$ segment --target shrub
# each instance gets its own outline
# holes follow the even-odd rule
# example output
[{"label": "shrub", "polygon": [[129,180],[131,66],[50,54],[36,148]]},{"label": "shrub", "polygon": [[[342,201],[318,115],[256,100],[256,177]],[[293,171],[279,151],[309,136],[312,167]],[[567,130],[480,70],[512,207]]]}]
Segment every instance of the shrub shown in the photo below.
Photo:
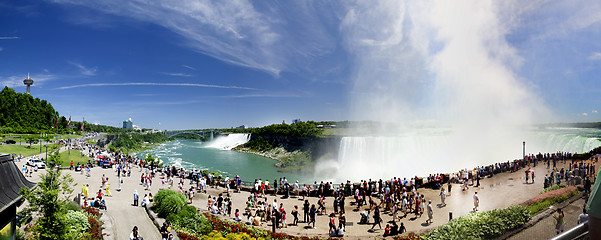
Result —
[{"label": "shrub", "polygon": [[154,198],[154,204],[155,210],[160,217],[165,217],[172,213],[176,214],[185,207],[188,201],[186,197],[182,194],[172,190],[165,189],[159,191]]},{"label": "shrub", "polygon": [[65,205],[66,209],[66,210],[81,211],[82,209],[76,202],[72,201],[69,202]]},{"label": "shrub", "polygon": [[69,210],[65,215],[66,221],[67,219],[67,224],[70,226],[73,231],[80,232],[87,230],[90,226],[88,222],[88,217],[84,212],[78,211]]},{"label": "shrub", "polygon": [[521,226],[530,220],[530,213],[526,208],[519,206],[513,206],[508,208],[491,210],[491,211],[473,213],[453,220],[436,228],[431,232],[424,235],[425,239],[489,239],[497,237],[508,231],[512,230]]}]

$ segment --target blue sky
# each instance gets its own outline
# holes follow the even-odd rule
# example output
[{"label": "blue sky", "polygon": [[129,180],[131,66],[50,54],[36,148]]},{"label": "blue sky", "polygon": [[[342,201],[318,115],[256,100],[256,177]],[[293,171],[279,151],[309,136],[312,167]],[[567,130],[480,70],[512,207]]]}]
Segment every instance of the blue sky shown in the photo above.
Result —
[{"label": "blue sky", "polygon": [[516,118],[533,122],[600,121],[601,89],[601,3],[597,1],[463,1],[452,4],[441,1],[412,2],[394,1],[140,1],[99,0],[95,1],[56,0],[52,1],[3,1],[0,5],[0,84],[24,91],[22,81],[29,73],[34,81],[31,95],[49,100],[60,114],[79,120],[116,126],[129,117],[141,127],[165,129],[216,128],[244,125],[260,126],[299,118],[303,120],[379,120],[396,122],[461,121],[467,116],[477,115],[478,122],[498,121],[520,123]]}]

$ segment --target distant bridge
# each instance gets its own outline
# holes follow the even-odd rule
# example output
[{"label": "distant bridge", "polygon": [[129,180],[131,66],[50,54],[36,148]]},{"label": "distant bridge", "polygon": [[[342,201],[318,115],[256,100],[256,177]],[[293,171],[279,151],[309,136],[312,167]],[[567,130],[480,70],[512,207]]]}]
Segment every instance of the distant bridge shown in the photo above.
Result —
[{"label": "distant bridge", "polygon": [[209,134],[212,132],[210,131],[166,131],[165,134],[167,137],[171,137],[182,134],[194,134],[203,137],[207,134]]}]

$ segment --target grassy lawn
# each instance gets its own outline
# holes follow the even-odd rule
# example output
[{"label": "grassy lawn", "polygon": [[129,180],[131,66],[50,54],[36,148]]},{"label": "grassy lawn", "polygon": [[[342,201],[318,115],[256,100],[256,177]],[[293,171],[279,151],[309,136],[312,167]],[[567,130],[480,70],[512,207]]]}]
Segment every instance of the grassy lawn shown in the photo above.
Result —
[{"label": "grassy lawn", "polygon": [[89,159],[88,155],[81,156],[81,151],[77,150],[70,150],[70,155],[68,150],[60,153],[62,164],[61,164],[63,167],[70,166],[70,162],[73,161],[75,166],[79,163],[86,164]]},{"label": "grassy lawn", "polygon": [[[0,145],[0,153],[17,154],[17,155],[21,154],[26,157],[42,153],[45,153],[46,149],[43,144],[40,152],[40,145],[38,144],[32,144],[30,149],[26,148],[30,146],[29,144],[17,145],[19,144],[12,144],[10,145]],[[54,144],[52,144],[48,146],[48,150],[50,151],[52,146],[57,146]]]}]

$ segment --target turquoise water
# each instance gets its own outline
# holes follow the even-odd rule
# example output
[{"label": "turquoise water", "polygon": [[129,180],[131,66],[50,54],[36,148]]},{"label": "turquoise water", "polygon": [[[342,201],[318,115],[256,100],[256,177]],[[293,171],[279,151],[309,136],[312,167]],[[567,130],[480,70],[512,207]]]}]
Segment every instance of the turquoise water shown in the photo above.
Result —
[{"label": "turquoise water", "polygon": [[254,179],[260,179],[272,181],[285,176],[289,182],[297,180],[303,182],[311,180],[298,174],[284,173],[279,173],[274,165],[276,161],[271,159],[252,154],[207,147],[200,142],[184,140],[175,140],[177,141],[168,142],[157,147],[155,149],[149,150],[136,154],[138,156],[143,156],[149,153],[156,157],[158,157],[164,162],[169,165],[191,169],[195,168],[200,169],[206,169],[213,172],[220,171],[226,176],[234,177],[236,173],[245,181],[254,181]]}]

